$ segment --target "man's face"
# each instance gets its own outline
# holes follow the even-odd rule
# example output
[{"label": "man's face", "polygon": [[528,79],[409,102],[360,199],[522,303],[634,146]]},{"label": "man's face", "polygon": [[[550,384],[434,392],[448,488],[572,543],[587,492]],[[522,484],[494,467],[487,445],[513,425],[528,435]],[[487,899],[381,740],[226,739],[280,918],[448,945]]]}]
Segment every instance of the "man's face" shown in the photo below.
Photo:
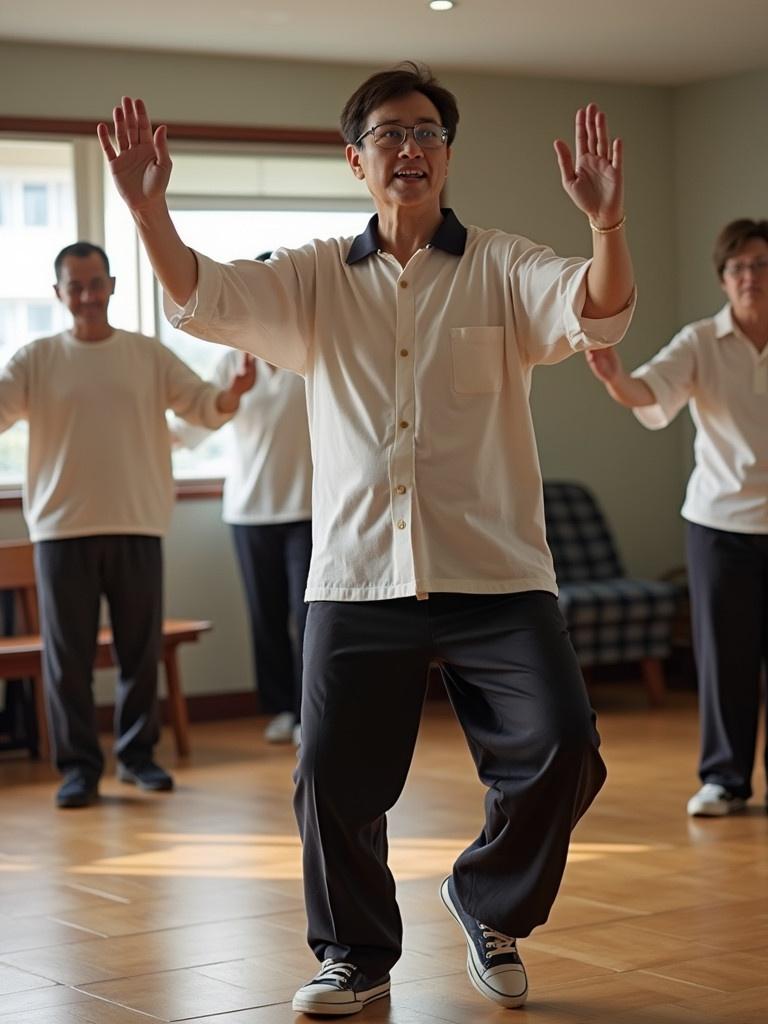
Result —
[{"label": "man's face", "polygon": [[82,324],[103,325],[107,320],[107,310],[110,298],[114,290],[115,279],[108,275],[103,261],[98,253],[92,253],[85,257],[67,256],[62,263],[59,280],[54,287],[57,296],[70,313],[75,321]]},{"label": "man's face", "polygon": [[748,240],[738,252],[728,258],[723,271],[721,286],[737,316],[752,313],[765,313],[768,309],[768,243],[759,237]]},{"label": "man's face", "polygon": [[[450,148],[445,143],[436,149],[423,148],[413,139],[413,133],[408,131],[404,142],[395,148],[388,149],[378,146],[371,135],[367,135],[358,148],[348,144],[346,151],[347,159],[356,177],[365,181],[379,213],[393,207],[429,208],[440,211],[440,195],[445,183],[450,155]],[[424,94],[415,91],[404,96],[388,101],[368,115],[365,130],[386,123],[409,126],[430,122],[440,125],[441,121],[436,107]]]}]

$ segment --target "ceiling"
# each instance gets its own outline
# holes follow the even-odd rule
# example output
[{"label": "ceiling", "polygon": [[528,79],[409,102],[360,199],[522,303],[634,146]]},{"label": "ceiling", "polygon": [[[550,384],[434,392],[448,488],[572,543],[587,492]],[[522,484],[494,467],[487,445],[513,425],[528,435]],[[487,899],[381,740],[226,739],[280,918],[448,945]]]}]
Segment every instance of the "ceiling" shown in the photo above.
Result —
[{"label": "ceiling", "polygon": [[135,0],[128,3],[87,0],[26,0],[0,4],[0,39],[90,46],[192,52],[389,66],[403,58],[421,59],[440,69],[675,85],[768,67],[768,0],[526,0],[457,0],[457,6],[448,13],[432,13],[424,0],[225,0],[195,5],[186,0]]}]

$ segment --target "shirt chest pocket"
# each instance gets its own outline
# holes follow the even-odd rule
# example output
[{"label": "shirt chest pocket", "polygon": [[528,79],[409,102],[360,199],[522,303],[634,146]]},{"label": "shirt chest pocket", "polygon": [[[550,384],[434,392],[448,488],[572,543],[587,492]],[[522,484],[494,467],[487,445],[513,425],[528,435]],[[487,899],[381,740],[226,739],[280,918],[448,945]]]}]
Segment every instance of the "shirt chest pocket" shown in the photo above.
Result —
[{"label": "shirt chest pocket", "polygon": [[452,368],[453,372],[452,385],[455,392],[459,394],[486,394],[500,392],[502,385],[504,354],[504,326],[485,326],[483,327],[464,327],[451,329]]}]

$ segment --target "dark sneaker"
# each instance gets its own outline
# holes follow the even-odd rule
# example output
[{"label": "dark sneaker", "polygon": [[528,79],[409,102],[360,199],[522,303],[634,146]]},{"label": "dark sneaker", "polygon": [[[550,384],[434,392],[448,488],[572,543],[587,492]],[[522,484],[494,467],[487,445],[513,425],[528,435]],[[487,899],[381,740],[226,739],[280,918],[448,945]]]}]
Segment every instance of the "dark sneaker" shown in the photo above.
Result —
[{"label": "dark sneaker", "polygon": [[117,776],[119,780],[125,783],[136,785],[140,788],[147,791],[168,791],[174,788],[173,778],[163,769],[154,762],[150,760],[143,762],[129,765],[119,762],[117,768]]},{"label": "dark sneaker", "polygon": [[79,771],[73,771],[66,774],[63,782],[56,794],[55,803],[60,808],[79,808],[91,805],[98,800],[98,784],[91,781]]},{"label": "dark sneaker", "polygon": [[440,894],[444,904],[463,930],[468,945],[467,969],[470,980],[479,993],[498,1004],[508,1008],[520,1007],[526,1001],[528,989],[526,973],[516,948],[516,939],[499,932],[469,916],[462,908],[456,896],[452,877],[448,876],[441,885]]},{"label": "dark sneaker", "polygon": [[367,978],[354,964],[328,959],[322,962],[320,971],[315,977],[296,992],[292,1005],[294,1011],[322,1015],[349,1015],[362,1011],[366,1005],[389,994],[390,990],[390,977],[386,975],[374,981]]}]

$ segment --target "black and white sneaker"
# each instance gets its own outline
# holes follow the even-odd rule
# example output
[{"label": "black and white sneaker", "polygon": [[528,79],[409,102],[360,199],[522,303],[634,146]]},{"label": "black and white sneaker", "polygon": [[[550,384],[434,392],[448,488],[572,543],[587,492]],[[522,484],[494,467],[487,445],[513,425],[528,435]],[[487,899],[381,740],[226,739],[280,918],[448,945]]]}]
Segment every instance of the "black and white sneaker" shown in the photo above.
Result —
[{"label": "black and white sneaker", "polygon": [[362,1011],[366,1005],[389,994],[390,990],[390,977],[386,975],[374,981],[366,977],[354,964],[330,959],[326,959],[315,977],[296,992],[292,1005],[294,1011],[322,1015],[349,1015]]},{"label": "black and white sneaker", "polygon": [[526,1001],[528,990],[526,971],[516,949],[516,939],[506,935],[476,920],[463,910],[456,895],[452,877],[448,876],[441,885],[440,894],[446,907],[463,930],[468,945],[467,969],[470,980],[480,994],[500,1005],[509,1008],[519,1007]]}]

